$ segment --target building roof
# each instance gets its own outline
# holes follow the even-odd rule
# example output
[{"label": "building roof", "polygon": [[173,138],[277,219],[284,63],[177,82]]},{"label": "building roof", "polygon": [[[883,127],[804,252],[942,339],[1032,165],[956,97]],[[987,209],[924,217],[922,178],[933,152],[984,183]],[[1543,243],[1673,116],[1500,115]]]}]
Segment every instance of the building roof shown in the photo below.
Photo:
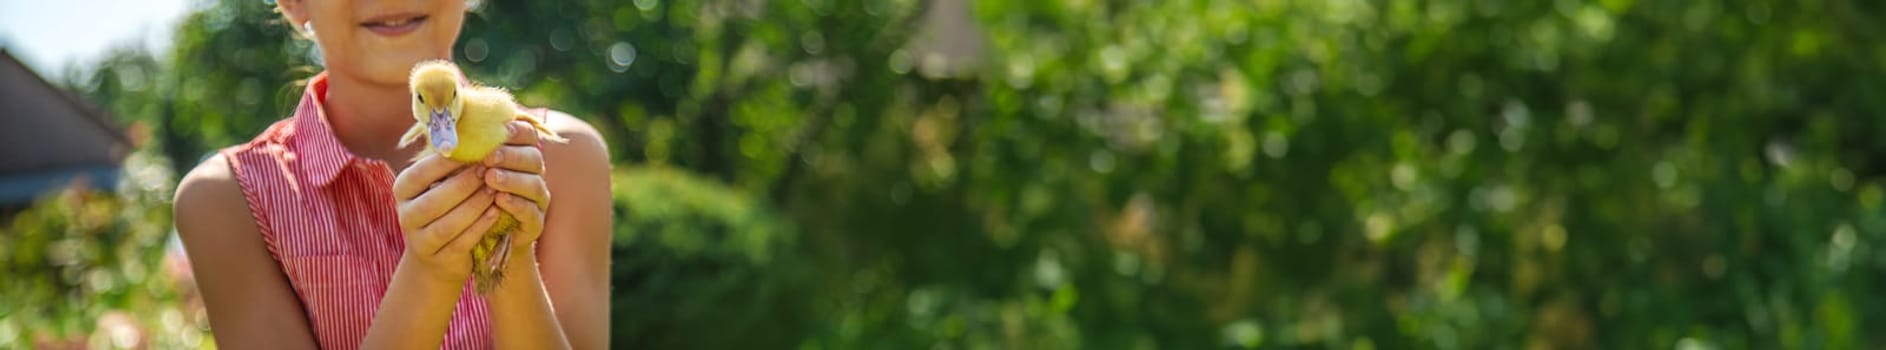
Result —
[{"label": "building roof", "polygon": [[[17,192],[28,187],[40,187],[43,179],[58,179],[71,177],[63,174],[82,174],[97,173],[99,169],[116,169],[132,146],[129,140],[106,116],[104,112],[81,98],[47,81],[4,49],[0,49],[0,197],[7,197],[4,192]],[[0,202],[7,202],[13,198],[0,198]],[[110,182],[97,185],[110,186]]]},{"label": "building roof", "polygon": [[0,49],[0,175],[20,171],[72,166],[118,164],[130,147],[128,139],[106,118],[104,113],[78,97],[45,80],[4,49]]}]

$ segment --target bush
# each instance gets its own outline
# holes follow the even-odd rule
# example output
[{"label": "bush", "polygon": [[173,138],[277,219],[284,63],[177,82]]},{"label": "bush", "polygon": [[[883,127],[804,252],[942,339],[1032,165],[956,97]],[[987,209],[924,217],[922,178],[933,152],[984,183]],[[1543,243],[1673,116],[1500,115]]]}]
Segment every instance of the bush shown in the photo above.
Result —
[{"label": "bush", "polygon": [[[1886,242],[1886,144],[1880,122],[1882,5],[1854,0],[1602,1],[1117,1],[714,0],[697,2],[503,1],[471,17],[454,55],[475,79],[513,88],[526,104],[553,106],[587,118],[607,136],[619,164],[640,164],[617,178],[616,339],[624,344],[687,347],[905,348],[982,347],[1212,348],[1216,347],[1549,348],[1842,348],[1880,342],[1886,304],[1876,301],[1886,258],[1871,248]],[[130,119],[150,120],[167,155],[181,161],[252,134],[289,109],[307,54],[259,1],[219,1],[184,21],[170,61],[131,51],[71,85]]]},{"label": "bush", "polygon": [[207,344],[207,321],[188,278],[189,271],[172,243],[169,175],[160,159],[143,152],[129,158],[117,192],[102,192],[82,180],[60,191],[48,195],[29,208],[13,215],[0,236],[0,274],[6,281],[0,284],[0,347],[59,348],[67,346],[97,348],[168,348],[195,347]]},{"label": "bush", "polygon": [[794,343],[813,323],[810,271],[805,255],[799,250],[797,231],[765,205],[720,184],[678,169],[663,167],[635,167],[620,171],[614,178],[617,222],[614,228],[611,275],[613,336],[617,346],[632,348],[765,348]]}]

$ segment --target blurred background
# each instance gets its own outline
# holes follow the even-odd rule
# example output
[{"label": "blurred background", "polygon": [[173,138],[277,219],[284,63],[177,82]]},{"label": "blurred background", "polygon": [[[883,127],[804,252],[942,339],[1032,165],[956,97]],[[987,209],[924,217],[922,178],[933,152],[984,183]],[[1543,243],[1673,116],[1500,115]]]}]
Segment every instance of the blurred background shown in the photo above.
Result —
[{"label": "blurred background", "polygon": [[[994,0],[488,0],[469,19],[454,56],[476,80],[513,89],[524,103],[569,111],[604,130],[616,164],[612,326],[614,343],[623,348],[913,349],[1512,348],[1843,349],[1886,345],[1886,302],[1886,256],[1870,249],[1886,242],[1886,98],[1886,3],[1844,0],[1343,0],[1008,1]],[[178,175],[218,148],[243,142],[288,112],[318,64],[265,0],[65,1],[0,0],[0,342],[0,348],[213,347],[171,226],[169,197]]]}]

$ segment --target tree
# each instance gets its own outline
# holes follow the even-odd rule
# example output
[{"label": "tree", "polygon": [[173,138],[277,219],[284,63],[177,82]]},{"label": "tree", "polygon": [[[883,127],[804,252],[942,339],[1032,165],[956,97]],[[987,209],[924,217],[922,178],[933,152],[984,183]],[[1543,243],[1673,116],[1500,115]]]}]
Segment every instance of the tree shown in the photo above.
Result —
[{"label": "tree", "polygon": [[[1880,5],[1853,1],[1314,1],[978,1],[840,0],[663,2],[489,2],[470,18],[454,56],[474,79],[512,88],[525,103],[568,110],[603,129],[620,164],[615,285],[617,342],[668,347],[706,346],[1104,348],[1317,347],[1455,348],[1460,347],[1619,348],[1685,346],[1842,348],[1871,343],[1886,307],[1870,299],[1886,261],[1869,250],[1883,238],[1880,127],[1870,123],[1880,59]],[[294,103],[307,52],[259,1],[223,1],[187,19],[167,59],[127,54],[73,85],[121,114],[160,124],[161,144],[177,164],[251,135]],[[705,325],[732,325],[752,337],[735,339]]]}]

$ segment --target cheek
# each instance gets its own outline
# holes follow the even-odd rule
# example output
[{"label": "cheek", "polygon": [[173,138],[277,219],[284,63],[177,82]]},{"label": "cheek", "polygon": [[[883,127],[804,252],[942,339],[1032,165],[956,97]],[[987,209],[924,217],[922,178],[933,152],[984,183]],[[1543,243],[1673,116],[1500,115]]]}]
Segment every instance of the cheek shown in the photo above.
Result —
[{"label": "cheek", "polygon": [[306,7],[308,20],[312,21],[316,32],[317,40],[325,50],[331,47],[338,49],[347,49],[355,46],[351,37],[352,30],[356,27],[353,22],[350,7],[351,1],[330,1],[302,1]]},{"label": "cheek", "polygon": [[442,48],[445,52],[445,57],[451,57],[449,52],[457,40],[462,30],[464,18],[463,6],[458,6],[458,11],[446,11],[441,15],[437,16],[439,21],[437,29],[433,34],[433,42],[436,47]]},{"label": "cheek", "polygon": [[316,33],[313,39],[323,52],[331,56],[335,53],[352,51],[355,44],[349,33],[350,28],[339,23],[328,24],[336,21],[326,21],[316,20],[314,24]]}]

